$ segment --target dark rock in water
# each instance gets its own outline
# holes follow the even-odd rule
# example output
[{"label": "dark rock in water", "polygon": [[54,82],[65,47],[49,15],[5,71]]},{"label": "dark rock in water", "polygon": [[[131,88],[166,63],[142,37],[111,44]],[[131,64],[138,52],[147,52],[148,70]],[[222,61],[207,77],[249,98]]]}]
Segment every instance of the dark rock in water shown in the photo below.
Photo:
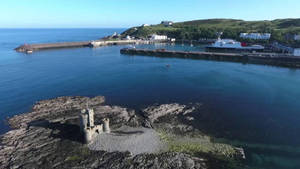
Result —
[{"label": "dark rock in water", "polygon": [[132,110],[116,106],[107,106],[103,105],[105,98],[100,96],[95,98],[81,97],[60,97],[56,99],[41,101],[34,105],[31,112],[15,116],[9,119],[9,124],[13,129],[0,137],[0,168],[60,168],[140,168],[184,168],[205,169],[212,165],[208,164],[211,159],[204,157],[201,158],[182,153],[170,152],[166,152],[158,154],[140,154],[133,157],[129,152],[116,152],[94,151],[88,149],[87,145],[83,144],[83,140],[80,131],[78,115],[81,109],[88,107],[94,109],[95,113],[95,123],[100,122],[102,118],[110,118],[112,129],[125,125],[135,127],[147,126],[152,128],[152,122],[157,121],[157,119],[167,114],[188,114],[189,110],[179,105],[165,105],[158,108],[149,108],[144,111],[148,113],[147,118],[141,116]]}]

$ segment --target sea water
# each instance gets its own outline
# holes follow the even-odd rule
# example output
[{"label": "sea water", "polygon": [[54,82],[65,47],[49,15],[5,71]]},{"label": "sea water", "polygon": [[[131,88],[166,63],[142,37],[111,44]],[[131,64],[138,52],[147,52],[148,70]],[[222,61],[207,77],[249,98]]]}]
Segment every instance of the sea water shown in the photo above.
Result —
[{"label": "sea water", "polygon": [[[155,104],[174,103],[188,104],[193,103],[202,103],[201,112],[196,112],[192,115],[197,119],[193,124],[204,132],[217,138],[216,142],[227,142],[245,149],[248,165],[259,168],[278,169],[284,169],[300,168],[300,70],[267,66],[236,63],[168,58],[161,58],[142,56],[130,56],[120,54],[120,49],[126,47],[132,47],[132,45],[118,46],[111,46],[96,48],[76,48],[38,51],[31,54],[17,53],[13,49],[25,43],[39,43],[94,40],[115,32],[119,33],[126,29],[0,29],[0,129],[1,135],[9,129],[4,122],[7,117],[30,111],[31,106],[37,101],[62,96],[93,96],[102,95],[106,97],[107,104],[118,105],[135,109]],[[156,44],[135,46],[139,48],[182,50],[191,51],[203,51],[203,46],[193,46],[180,44],[172,45]]]}]

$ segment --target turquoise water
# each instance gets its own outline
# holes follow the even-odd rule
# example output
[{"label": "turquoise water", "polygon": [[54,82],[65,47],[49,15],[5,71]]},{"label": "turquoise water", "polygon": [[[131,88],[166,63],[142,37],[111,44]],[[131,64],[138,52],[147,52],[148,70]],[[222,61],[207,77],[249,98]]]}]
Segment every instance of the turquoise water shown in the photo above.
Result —
[{"label": "turquoise water", "polygon": [[[87,48],[48,50],[33,53],[29,55],[16,52],[12,49],[23,43],[51,42],[96,39],[114,32],[121,32],[121,29],[15,29],[0,29],[0,119],[4,121],[6,117],[28,111],[35,101],[67,95],[73,95],[91,96],[102,95],[106,96],[108,104],[120,105],[132,108],[139,108],[147,105],[178,102],[183,104],[192,103],[203,103],[202,111],[193,114],[196,118],[195,125],[200,129],[208,134],[218,137],[216,141],[227,142],[246,148],[247,164],[260,168],[280,169],[284,168],[293,169],[300,168],[300,111],[299,107],[300,93],[300,70],[257,65],[246,65],[238,63],[221,62],[194,60],[121,55],[119,50],[125,46],[116,46],[97,48]],[[163,45],[137,46],[139,48],[164,48],[178,50],[203,50],[203,46],[180,45],[167,46]],[[1,134],[9,129],[1,123]]]}]

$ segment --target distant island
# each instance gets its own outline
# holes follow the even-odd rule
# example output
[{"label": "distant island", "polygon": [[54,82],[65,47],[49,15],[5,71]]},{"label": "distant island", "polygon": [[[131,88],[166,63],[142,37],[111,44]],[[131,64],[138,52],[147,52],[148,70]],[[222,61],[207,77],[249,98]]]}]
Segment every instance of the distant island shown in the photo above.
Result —
[{"label": "distant island", "polygon": [[[198,20],[182,22],[174,23],[171,21],[163,21],[159,24],[155,25],[144,24],[140,26],[131,28],[122,33],[121,36],[124,37],[129,36],[139,38],[146,38],[154,34],[162,35],[166,35],[170,38],[176,38],[176,40],[190,40],[198,41],[202,39],[215,39],[218,37],[217,33],[223,31],[222,38],[227,38],[239,40],[243,39],[243,41],[250,42],[263,42],[261,43],[277,42],[285,44],[291,46],[296,47],[300,47],[300,19],[279,19],[268,21],[269,20],[259,21],[249,21],[230,19],[207,19],[205,20]],[[258,39],[242,38],[240,33],[268,33],[272,36],[268,39]]]}]

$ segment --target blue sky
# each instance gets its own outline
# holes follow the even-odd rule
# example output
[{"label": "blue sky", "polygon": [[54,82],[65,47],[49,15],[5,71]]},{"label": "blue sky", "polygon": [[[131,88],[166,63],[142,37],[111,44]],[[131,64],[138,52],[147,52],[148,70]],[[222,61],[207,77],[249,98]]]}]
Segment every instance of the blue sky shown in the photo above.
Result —
[{"label": "blue sky", "polygon": [[280,18],[300,18],[300,0],[0,0],[0,28],[67,28],[106,27],[112,28],[117,27],[124,28],[139,25],[145,23],[154,24],[158,23],[162,20],[180,21],[202,19],[215,18],[229,18],[249,20],[268,20]]}]

